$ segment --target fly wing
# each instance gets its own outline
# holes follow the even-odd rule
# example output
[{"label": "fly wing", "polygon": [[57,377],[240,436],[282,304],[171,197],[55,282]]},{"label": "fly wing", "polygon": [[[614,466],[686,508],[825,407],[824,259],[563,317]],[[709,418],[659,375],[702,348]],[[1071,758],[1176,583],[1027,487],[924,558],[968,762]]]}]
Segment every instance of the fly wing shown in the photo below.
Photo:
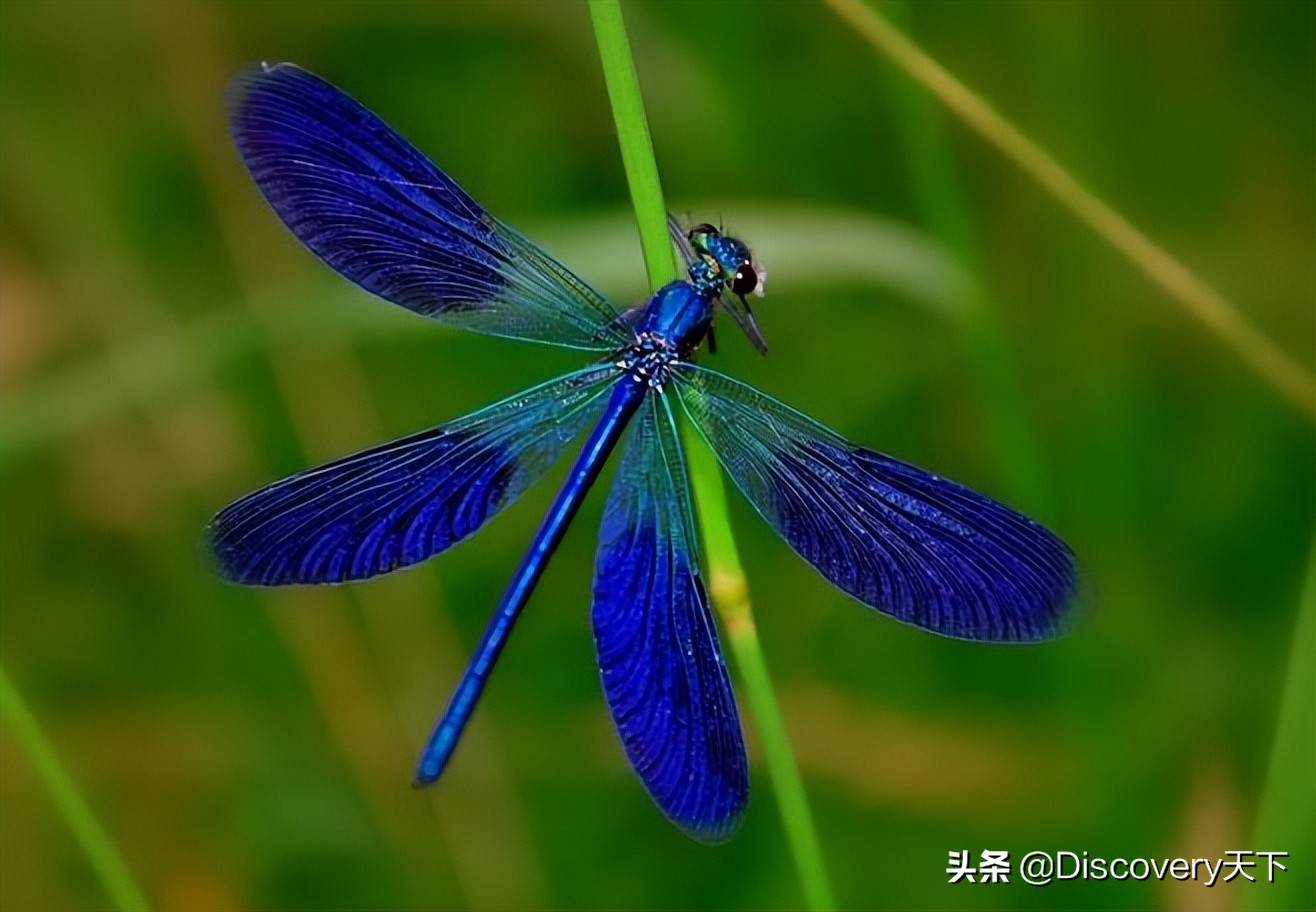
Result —
[{"label": "fly wing", "polygon": [[207,526],[206,540],[222,575],[236,582],[254,585],[343,582],[371,577],[424,560],[475,532],[483,523],[537,480],[573,438],[599,415],[617,373],[612,366],[597,366],[558,378],[450,423],[352,455],[280,481],[238,500],[215,516]]},{"label": "fly wing", "polygon": [[867,605],[904,622],[951,637],[993,641],[1034,641],[1056,635],[1076,589],[1075,557],[1062,540],[1036,522],[972,490],[882,454],[856,446],[811,419],[751,387],[704,368],[683,364],[675,374],[680,400],[738,487],[791,547],[836,586]]},{"label": "fly wing", "polygon": [[627,343],[612,305],[549,255],[497,221],[421,153],[366,108],[330,84],[290,63],[255,68],[235,82],[230,99],[231,132],[238,150],[262,193],[295,235],[332,268],[373,293],[413,311],[459,327],[498,335],[591,350],[612,351]]},{"label": "fly wing", "polygon": [[665,396],[651,394],[632,431],[606,506],[596,564],[593,625],[604,692],[628,759],[663,813],[690,836],[709,842],[726,839],[738,825],[748,798],[747,765],[735,702],[700,576],[683,457]]}]

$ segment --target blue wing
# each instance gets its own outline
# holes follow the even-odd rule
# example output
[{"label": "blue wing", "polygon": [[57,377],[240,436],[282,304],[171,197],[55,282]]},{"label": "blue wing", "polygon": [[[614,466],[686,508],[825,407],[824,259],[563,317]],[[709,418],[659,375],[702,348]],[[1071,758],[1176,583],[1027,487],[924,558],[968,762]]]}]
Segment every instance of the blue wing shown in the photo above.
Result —
[{"label": "blue wing", "polygon": [[661,811],[692,837],[707,841],[727,839],[739,824],[748,796],[747,765],[735,703],[699,572],[683,458],[665,397],[651,394],[632,431],[606,506],[596,563],[593,624],[604,691],[627,756]]},{"label": "blue wing", "polygon": [[551,381],[440,427],[376,447],[280,481],[243,498],[221,511],[207,526],[206,539],[222,574],[235,582],[257,585],[342,582],[370,577],[422,561],[466,537],[538,479],[572,439],[599,415],[617,373],[611,365],[592,367]]},{"label": "blue wing", "polygon": [[231,94],[231,131],[239,152],[263,194],[295,235],[331,267],[371,292],[411,310],[469,330],[593,350],[615,350],[629,341],[619,328],[616,311],[604,299],[547,254],[493,218],[429,160],[371,112],[332,85],[294,65],[262,66],[238,79]]},{"label": "blue wing", "polygon": [[684,364],[675,375],[679,398],[739,488],[791,547],[835,585],[862,602],[897,619],[950,637],[995,641],[1033,641],[1056,635],[1075,590],[1076,570],[1072,552],[1057,536],[1029,518],[962,486],[876,452],[853,445],[811,419],[756,390],[713,371]]}]

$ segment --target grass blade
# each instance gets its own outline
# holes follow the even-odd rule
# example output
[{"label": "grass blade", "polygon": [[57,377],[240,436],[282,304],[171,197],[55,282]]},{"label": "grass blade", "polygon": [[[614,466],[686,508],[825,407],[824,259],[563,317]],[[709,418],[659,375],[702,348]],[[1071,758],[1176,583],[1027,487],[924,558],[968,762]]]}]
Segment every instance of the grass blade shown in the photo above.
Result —
[{"label": "grass blade", "polygon": [[0,718],[12,731],[20,747],[44,783],[58,812],[70,829],[83,852],[100,879],[115,909],[125,912],[141,912],[148,908],[145,898],[120,854],[79,790],[3,667],[0,665]]},{"label": "grass blade", "polygon": [[684,442],[709,569],[709,591],[727,636],[748,697],[748,703],[765,755],[770,779],[803,892],[810,909],[825,910],[836,908],[807,797],[756,631],[747,581],[741,566],[728,515],[724,483],[718,461],[696,430],[683,421]]},{"label": "grass blade", "polygon": [[1316,856],[1316,789],[1312,781],[1313,760],[1316,756],[1316,638],[1316,541],[1313,545],[1305,582],[1302,591],[1286,678],[1281,697],[1267,777],[1261,794],[1252,843],[1258,851],[1289,851],[1288,871],[1269,884],[1261,881],[1245,893],[1242,908],[1249,910],[1314,908],[1313,860]]},{"label": "grass blade", "polygon": [[[759,734],[788,839],[808,906],[815,910],[831,909],[834,905],[811,813],[753,622],[748,589],[731,530],[723,484],[716,460],[701,443],[686,446],[710,574],[710,594],[726,630]],[[590,9],[642,242],[650,283],[655,288],[676,277],[675,255],[666,231],[666,211],[639,87],[618,0],[591,0]],[[687,444],[693,442],[686,426]]]},{"label": "grass blade", "polygon": [[630,190],[650,285],[654,290],[678,276],[674,251],[667,233],[665,204],[636,71],[627,36],[619,0],[591,0],[589,7],[617,133],[621,156]]},{"label": "grass blade", "polygon": [[1111,245],[1185,311],[1234,351],[1249,367],[1293,404],[1316,416],[1316,377],[1257,329],[1231,302],[1074,178],[1065,168],[882,16],[859,0],[824,0],[836,14],[909,76],[940,100],[955,115],[1049,193],[1059,203]]}]

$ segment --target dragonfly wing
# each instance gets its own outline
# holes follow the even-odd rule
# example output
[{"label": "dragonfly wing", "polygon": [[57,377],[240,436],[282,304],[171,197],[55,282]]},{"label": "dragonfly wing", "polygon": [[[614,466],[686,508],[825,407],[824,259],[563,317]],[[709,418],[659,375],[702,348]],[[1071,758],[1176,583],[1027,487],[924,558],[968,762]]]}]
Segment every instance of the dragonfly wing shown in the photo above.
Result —
[{"label": "dragonfly wing", "polygon": [[683,458],[666,399],[652,394],[637,418],[607,502],[596,563],[593,624],[604,691],[627,756],[661,811],[689,835],[705,841],[721,841],[732,833],[740,821],[748,796],[747,764],[735,702],[700,576]]},{"label": "dragonfly wing", "polygon": [[354,99],[307,71],[287,63],[257,68],[237,80],[231,95],[231,131],[238,150],[262,193],[296,236],[331,267],[373,293],[413,311],[467,329],[591,350],[615,350],[628,341],[615,324],[617,314],[610,304],[550,256],[493,218],[419,151]]},{"label": "dragonfly wing", "polygon": [[972,490],[879,453],[856,446],[811,419],[747,385],[707,369],[682,364],[675,379],[681,401],[738,487],[791,547],[835,585],[862,602],[901,621],[950,637],[994,641],[1035,641],[1057,634],[1077,583],[1074,556],[1062,540],[1036,522]]},{"label": "dragonfly wing", "polygon": [[540,477],[573,438],[599,415],[618,373],[613,366],[596,366],[561,377],[441,426],[340,459],[273,484],[243,498],[224,509],[207,525],[206,540],[222,575],[236,582],[255,585],[339,582],[367,578],[424,560],[471,534]]}]

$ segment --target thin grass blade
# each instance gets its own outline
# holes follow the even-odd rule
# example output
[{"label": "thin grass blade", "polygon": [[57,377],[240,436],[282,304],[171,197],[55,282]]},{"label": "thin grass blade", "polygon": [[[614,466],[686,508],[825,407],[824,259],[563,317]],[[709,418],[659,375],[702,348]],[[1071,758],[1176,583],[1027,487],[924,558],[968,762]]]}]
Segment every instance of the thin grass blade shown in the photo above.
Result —
[{"label": "thin grass blade", "polygon": [[48,790],[57,811],[64,820],[105,889],[114,908],[120,912],[143,912],[149,908],[145,897],[111,838],[99,821],[19,692],[4,669],[0,666],[0,718],[8,727]]},{"label": "thin grass blade", "polygon": [[[710,569],[710,594],[727,631],[759,732],[788,838],[808,905],[813,910],[832,909],[834,904],[803,787],[753,625],[747,583],[741,568],[729,522],[724,488],[714,459],[702,445],[688,448],[692,483]],[[590,8],[638,222],[651,284],[656,288],[674,277],[677,263],[666,230],[666,212],[636,74],[618,0],[591,0]]]}]

